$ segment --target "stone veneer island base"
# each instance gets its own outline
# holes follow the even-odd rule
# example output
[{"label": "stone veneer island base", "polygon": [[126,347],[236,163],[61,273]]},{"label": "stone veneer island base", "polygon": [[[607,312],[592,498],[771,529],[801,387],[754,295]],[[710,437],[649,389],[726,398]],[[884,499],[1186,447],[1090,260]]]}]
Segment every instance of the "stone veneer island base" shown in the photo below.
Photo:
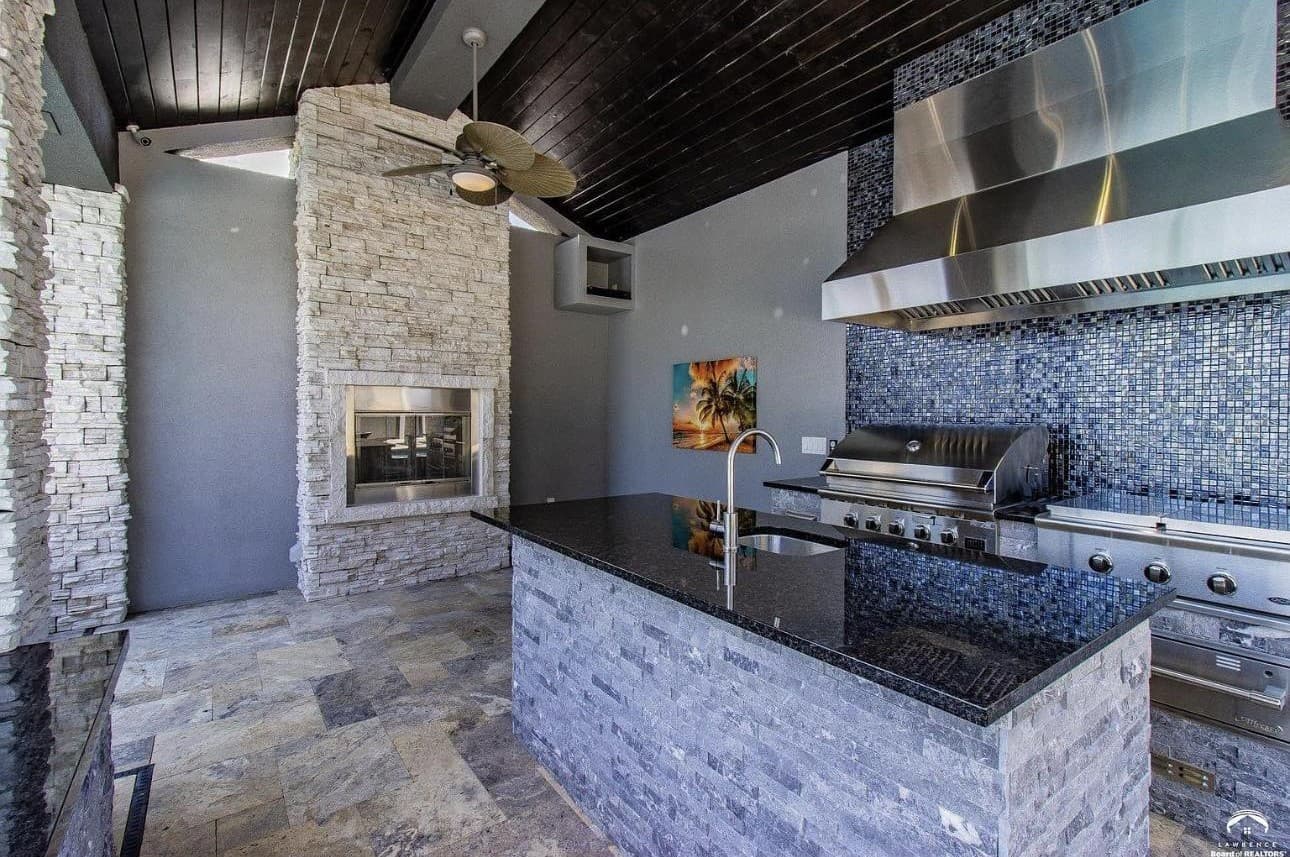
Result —
[{"label": "stone veneer island base", "polygon": [[[611,839],[632,855],[985,855],[1061,855],[1068,857],[1148,854],[1150,636],[1146,618],[1167,596],[1149,595],[1094,629],[1096,637],[1026,685],[1022,702],[1008,696],[1008,710],[948,712],[953,703],[919,701],[920,690],[901,691],[830,662],[821,649],[849,650],[828,623],[857,611],[838,602],[850,599],[861,563],[896,547],[847,548],[847,584],[821,564],[803,565],[797,590],[773,603],[774,631],[723,614],[721,603],[702,604],[712,579],[702,558],[679,551],[640,557],[639,572],[626,569],[644,539],[622,508],[641,497],[582,502],[620,507],[598,524],[576,519],[543,529],[515,521],[528,515],[559,522],[558,508],[512,507],[491,519],[513,533],[514,721],[518,737]],[[760,555],[739,577],[744,617],[763,609],[794,557]],[[864,646],[911,630],[904,620],[866,638],[849,629],[844,638]],[[1041,578],[1075,582],[1065,589],[1100,590],[1082,573],[1050,569]],[[600,540],[605,552],[587,556],[566,545]],[[698,561],[672,577],[671,555]],[[797,639],[777,639],[780,613]],[[798,609],[812,587],[821,591],[807,613]],[[1070,616],[1092,615],[1100,602],[1087,602]],[[918,629],[946,627],[942,616]],[[1003,642],[989,656],[1006,658]]]}]

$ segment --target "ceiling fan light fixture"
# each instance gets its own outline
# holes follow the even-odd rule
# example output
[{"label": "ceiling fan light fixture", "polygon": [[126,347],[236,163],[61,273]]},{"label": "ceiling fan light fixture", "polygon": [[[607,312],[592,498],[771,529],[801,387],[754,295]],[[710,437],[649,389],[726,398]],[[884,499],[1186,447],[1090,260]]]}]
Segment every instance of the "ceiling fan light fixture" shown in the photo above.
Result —
[{"label": "ceiling fan light fixture", "polygon": [[463,164],[455,167],[449,172],[449,176],[454,185],[463,190],[474,192],[484,192],[492,190],[497,187],[498,181],[491,173],[484,168],[476,165]]}]

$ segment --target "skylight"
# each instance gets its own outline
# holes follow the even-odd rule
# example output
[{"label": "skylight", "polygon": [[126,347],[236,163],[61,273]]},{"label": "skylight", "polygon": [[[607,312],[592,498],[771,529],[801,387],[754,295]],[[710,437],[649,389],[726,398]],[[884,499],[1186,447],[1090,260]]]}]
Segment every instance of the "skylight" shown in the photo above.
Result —
[{"label": "skylight", "polygon": [[542,231],[516,214],[512,208],[508,215],[510,225],[516,227],[526,229],[533,231]]},{"label": "skylight", "polygon": [[275,150],[257,151],[221,156],[202,157],[198,158],[205,163],[235,168],[285,178],[291,175],[290,149],[279,149]]}]

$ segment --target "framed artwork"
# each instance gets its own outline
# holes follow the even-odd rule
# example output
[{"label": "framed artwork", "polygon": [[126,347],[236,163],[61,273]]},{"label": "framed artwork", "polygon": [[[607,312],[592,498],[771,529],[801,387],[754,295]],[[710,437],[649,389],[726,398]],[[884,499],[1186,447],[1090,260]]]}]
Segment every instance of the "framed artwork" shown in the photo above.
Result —
[{"label": "framed artwork", "polygon": [[[757,426],[757,362],[755,357],[733,357],[726,359],[675,364],[673,370],[672,439],[674,448],[727,452],[733,439],[742,431]],[[755,438],[750,438],[740,445],[739,453],[755,453]]]}]

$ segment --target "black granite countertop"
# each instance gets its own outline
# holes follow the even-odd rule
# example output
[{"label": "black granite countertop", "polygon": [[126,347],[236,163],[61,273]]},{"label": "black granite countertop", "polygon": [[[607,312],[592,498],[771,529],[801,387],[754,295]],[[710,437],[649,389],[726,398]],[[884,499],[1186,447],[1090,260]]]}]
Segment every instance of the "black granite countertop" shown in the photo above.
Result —
[{"label": "black granite countertop", "polygon": [[809,477],[789,479],[774,479],[763,482],[765,487],[796,491],[807,493],[817,493],[826,486],[825,477],[818,475]]},{"label": "black granite countertop", "polygon": [[812,556],[789,556],[743,548],[738,562],[737,585],[728,590],[714,561],[722,555],[722,541],[706,528],[718,513],[714,503],[656,493],[503,508],[474,516],[534,542],[979,725],[990,725],[1157,611],[1172,598],[1173,589],[1086,572],[867,535],[762,512],[741,511],[741,535],[759,532],[801,532],[840,549]]},{"label": "black granite countertop", "polygon": [[92,759],[95,744],[106,721],[126,647],[125,630],[101,634],[67,637],[18,648],[0,656],[0,772],[0,852],[22,857],[58,853],[66,824]]}]

